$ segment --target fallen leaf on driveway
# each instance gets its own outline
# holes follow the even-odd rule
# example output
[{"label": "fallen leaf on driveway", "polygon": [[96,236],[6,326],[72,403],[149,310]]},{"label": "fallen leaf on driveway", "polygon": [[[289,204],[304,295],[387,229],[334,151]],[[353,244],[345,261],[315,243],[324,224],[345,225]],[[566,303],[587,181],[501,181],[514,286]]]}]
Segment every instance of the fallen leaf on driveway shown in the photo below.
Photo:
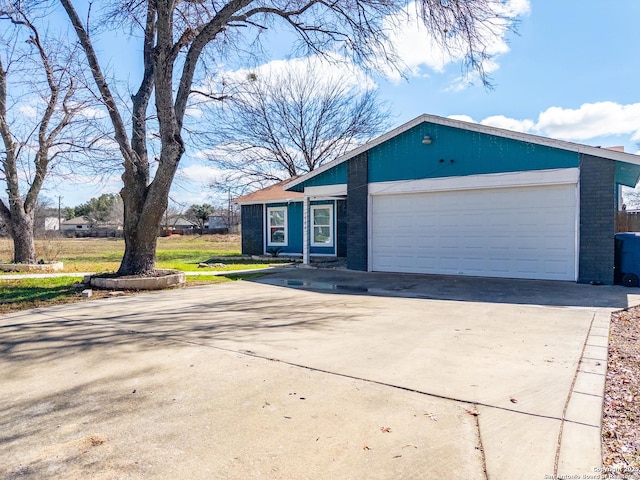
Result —
[{"label": "fallen leaf on driveway", "polygon": [[381,427],[380,430],[384,433],[390,433],[391,431],[391,427]]},{"label": "fallen leaf on driveway", "polygon": [[363,451],[364,450],[368,451],[372,449],[366,445],[363,447]]},{"label": "fallen leaf on driveway", "polygon": [[518,400],[512,397],[510,399],[511,403],[518,403]]},{"label": "fallen leaf on driveway", "polygon": [[465,411],[469,414],[473,416],[477,416],[479,415],[479,411],[478,413],[477,409],[465,409]]}]

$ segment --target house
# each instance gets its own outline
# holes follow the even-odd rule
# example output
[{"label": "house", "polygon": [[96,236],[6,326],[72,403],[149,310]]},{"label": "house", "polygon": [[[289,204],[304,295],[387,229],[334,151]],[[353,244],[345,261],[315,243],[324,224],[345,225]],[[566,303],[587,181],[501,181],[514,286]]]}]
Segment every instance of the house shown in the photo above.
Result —
[{"label": "house", "polygon": [[301,255],[306,264],[313,255],[345,256],[347,268],[355,270],[560,280],[612,284],[614,272],[614,232],[621,185],[635,186],[640,175],[640,156],[430,115],[423,115],[304,175],[240,198],[243,253],[262,253],[276,247],[287,253]]},{"label": "house", "polygon": [[80,231],[84,232],[90,230],[92,224],[88,220],[82,217],[76,217],[68,220],[64,220],[61,224],[61,230],[64,232],[71,232]]},{"label": "house", "polygon": [[184,230],[188,230],[197,228],[197,224],[190,220],[183,217],[177,217],[169,220],[169,228],[171,229]]}]

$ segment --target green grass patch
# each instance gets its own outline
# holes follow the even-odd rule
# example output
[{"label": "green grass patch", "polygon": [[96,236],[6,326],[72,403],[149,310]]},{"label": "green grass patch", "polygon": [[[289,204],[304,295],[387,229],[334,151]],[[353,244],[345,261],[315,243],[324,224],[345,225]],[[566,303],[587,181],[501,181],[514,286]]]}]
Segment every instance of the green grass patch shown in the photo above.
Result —
[{"label": "green grass patch", "polygon": [[207,275],[187,276],[186,279],[188,284],[197,284],[220,283],[231,281],[246,280],[251,280],[260,278],[267,274],[266,272],[257,272],[255,273],[242,273],[236,274],[230,273],[226,275]]},{"label": "green grass patch", "polygon": [[82,298],[80,292],[73,287],[73,284],[79,280],[78,277],[68,277],[25,279],[0,280],[0,312],[5,312],[14,310],[18,307],[22,309],[45,305],[50,305],[60,303],[66,303]]}]

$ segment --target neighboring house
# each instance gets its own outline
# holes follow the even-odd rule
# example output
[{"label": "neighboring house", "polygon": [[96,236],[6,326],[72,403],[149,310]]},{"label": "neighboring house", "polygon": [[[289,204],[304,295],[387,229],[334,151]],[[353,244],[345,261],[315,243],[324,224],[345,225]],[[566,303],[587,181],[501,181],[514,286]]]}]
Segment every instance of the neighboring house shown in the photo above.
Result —
[{"label": "neighboring house", "polygon": [[82,217],[76,217],[71,219],[62,221],[61,228],[62,232],[81,231],[86,231],[90,230],[91,226],[89,221]]},{"label": "neighboring house", "polygon": [[225,229],[229,227],[228,220],[226,216],[215,214],[217,215],[209,215],[208,226],[207,228],[212,229]]},{"label": "neighboring house", "polygon": [[284,252],[302,255],[305,263],[315,254],[346,256],[347,268],[354,270],[560,280],[612,284],[614,275],[614,232],[621,185],[635,186],[640,175],[640,156],[425,114],[303,176],[237,199],[242,211],[242,253],[260,254],[279,246]]},{"label": "neighboring house", "polygon": [[173,229],[182,230],[186,230],[198,228],[197,227],[196,223],[189,220],[183,217],[178,217],[169,221],[169,227]]},{"label": "neighboring house", "polygon": [[44,229],[48,231],[55,231],[60,230],[60,222],[58,217],[46,217],[44,220]]}]

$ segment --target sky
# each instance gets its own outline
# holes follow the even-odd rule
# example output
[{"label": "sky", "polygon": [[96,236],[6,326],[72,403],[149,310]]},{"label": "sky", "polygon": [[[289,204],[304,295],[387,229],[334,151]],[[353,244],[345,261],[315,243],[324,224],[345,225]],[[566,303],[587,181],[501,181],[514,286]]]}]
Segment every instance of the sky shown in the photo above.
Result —
[{"label": "sky", "polygon": [[[388,72],[375,75],[362,72],[354,66],[347,67],[345,75],[358,78],[370,88],[377,89],[379,97],[392,111],[392,129],[424,113],[449,117],[591,145],[608,146],[624,146],[626,152],[640,154],[640,101],[637,20],[640,16],[640,2],[636,0],[617,0],[613,2],[598,0],[509,0],[507,7],[517,21],[517,35],[505,30],[489,44],[494,59],[486,65],[494,87],[488,90],[476,79],[464,75],[458,58],[447,58],[431,45],[425,34],[414,27],[407,27],[394,38],[398,53],[408,67],[404,79]],[[181,163],[181,170],[172,190],[171,198],[185,206],[195,203],[224,203],[206,186],[216,173],[196,148],[189,148]],[[101,184],[84,181],[57,183],[42,194],[51,198],[62,196],[62,206],[77,205],[103,193],[116,193],[121,187],[120,179],[116,176]],[[130,43],[123,47],[122,41],[101,48],[100,56],[110,59],[109,63],[114,72],[129,70],[129,77],[135,79],[137,46]],[[269,37],[271,59],[265,59],[266,65],[253,65],[257,69],[280,69],[295,61],[279,34]],[[242,65],[223,65],[228,74],[242,70]]]}]

